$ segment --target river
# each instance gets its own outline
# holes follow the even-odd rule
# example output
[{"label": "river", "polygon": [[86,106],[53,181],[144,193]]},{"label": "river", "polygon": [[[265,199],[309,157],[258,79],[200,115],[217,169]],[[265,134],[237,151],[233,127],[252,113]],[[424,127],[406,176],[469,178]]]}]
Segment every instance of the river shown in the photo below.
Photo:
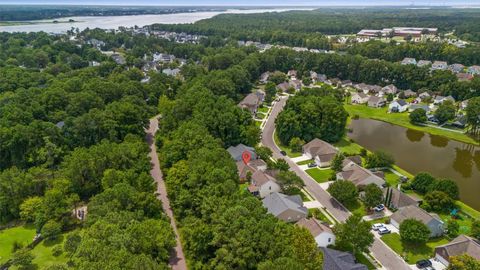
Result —
[{"label": "river", "polygon": [[359,119],[357,120],[352,120],[350,127],[353,131],[347,135],[356,142],[369,150],[377,150],[381,149],[392,154],[398,166],[413,174],[424,171],[428,172],[437,177],[442,178],[448,178],[453,180],[458,184],[460,192],[460,199],[467,204],[480,211],[480,147],[448,139],[444,137],[429,134],[380,121],[368,119]]},{"label": "river", "polygon": [[[132,27],[136,25],[140,27],[157,23],[166,24],[176,24],[193,23],[200,20],[210,18],[220,14],[232,13],[239,14],[264,13],[267,12],[281,12],[291,10],[312,10],[312,8],[273,8],[269,9],[231,9],[224,11],[196,12],[186,13],[180,13],[149,15],[115,16],[94,16],[74,17],[56,18],[61,23],[52,23],[54,19],[45,20],[31,21],[32,24],[0,26],[0,32],[38,32],[43,31],[49,33],[63,33],[72,28],[77,28],[81,31],[88,28],[116,29],[121,26],[126,27]],[[74,22],[68,22],[71,18]]]}]

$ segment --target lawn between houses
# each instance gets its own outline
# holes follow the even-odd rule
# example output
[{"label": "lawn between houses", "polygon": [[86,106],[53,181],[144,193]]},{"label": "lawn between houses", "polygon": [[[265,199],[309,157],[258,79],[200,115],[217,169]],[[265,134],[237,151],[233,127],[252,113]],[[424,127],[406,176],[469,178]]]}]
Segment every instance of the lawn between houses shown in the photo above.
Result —
[{"label": "lawn between houses", "polygon": [[434,254],[435,247],[446,244],[450,241],[443,237],[431,239],[424,245],[414,245],[406,243],[402,241],[400,235],[396,233],[392,233],[381,236],[381,240],[404,259],[407,263],[411,264],[415,264],[418,260],[431,258]]},{"label": "lawn between houses", "polygon": [[320,169],[316,167],[314,168],[313,168],[305,170],[305,172],[313,178],[316,182],[321,183],[328,182],[330,178],[334,172],[332,169]]},{"label": "lawn between houses", "polygon": [[446,137],[450,139],[475,145],[480,145],[480,143],[474,139],[465,134],[446,130],[432,127],[424,126],[414,125],[410,123],[408,113],[387,113],[388,108],[375,108],[369,107],[365,105],[356,105],[344,104],[344,107],[351,117],[356,116],[363,118],[367,118],[386,122],[405,127],[411,129],[422,131],[431,134]]}]

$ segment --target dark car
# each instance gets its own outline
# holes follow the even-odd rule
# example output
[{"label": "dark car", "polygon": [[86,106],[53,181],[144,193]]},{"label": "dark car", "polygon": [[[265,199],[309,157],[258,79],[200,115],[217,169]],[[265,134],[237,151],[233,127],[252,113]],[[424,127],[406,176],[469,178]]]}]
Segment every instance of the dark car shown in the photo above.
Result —
[{"label": "dark car", "polygon": [[420,269],[427,268],[427,267],[431,267],[432,265],[431,261],[426,259],[422,259],[424,260],[420,260],[416,262],[416,266]]},{"label": "dark car", "polygon": [[287,154],[286,152],[282,150],[282,151],[279,152],[284,156],[288,155]]},{"label": "dark car", "polygon": [[308,167],[311,168],[317,167],[317,164],[313,162],[314,163],[310,163],[309,162]]}]

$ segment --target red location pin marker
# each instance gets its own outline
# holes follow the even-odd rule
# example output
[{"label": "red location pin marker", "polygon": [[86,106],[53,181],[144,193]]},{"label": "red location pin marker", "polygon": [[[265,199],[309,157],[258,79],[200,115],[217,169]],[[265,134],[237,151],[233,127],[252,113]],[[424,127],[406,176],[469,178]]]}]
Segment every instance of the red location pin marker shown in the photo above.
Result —
[{"label": "red location pin marker", "polygon": [[251,159],[251,153],[248,151],[244,151],[242,154],[242,158],[245,164],[248,164]]}]

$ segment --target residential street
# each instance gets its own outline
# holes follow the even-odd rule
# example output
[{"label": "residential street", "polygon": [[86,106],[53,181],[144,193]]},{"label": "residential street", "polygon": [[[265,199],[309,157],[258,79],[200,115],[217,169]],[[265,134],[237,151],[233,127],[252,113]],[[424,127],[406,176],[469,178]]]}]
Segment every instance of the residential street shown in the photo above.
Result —
[{"label": "residential street", "polygon": [[187,270],[187,267],[185,258],[180,240],[180,238],[169,200],[166,189],[165,183],[163,180],[163,176],[161,171],[155,143],[155,134],[158,129],[158,118],[156,117],[151,119],[150,118],[150,123],[149,128],[146,132],[146,139],[150,149],[149,158],[150,156],[152,167],[150,174],[157,184],[157,198],[161,200],[163,209],[166,214],[169,218],[171,226],[174,230],[176,241],[176,245],[174,250],[170,256],[169,263],[170,267],[174,270]]},{"label": "residential street", "polygon": [[[272,150],[274,159],[282,158],[286,160],[290,167],[305,183],[305,187],[312,196],[319,202],[338,220],[343,222],[352,214],[337,201],[327,192],[319,186],[317,182],[314,180],[306,173],[293,161],[288,157],[281,155],[280,150],[276,145],[273,138],[273,134],[275,129],[275,120],[278,115],[283,109],[288,97],[280,98],[280,101],[276,102],[262,132],[262,144],[268,147]],[[374,243],[370,249],[374,256],[386,269],[397,270],[407,270],[412,269],[400,257],[380,240],[376,238],[375,239]]]}]

